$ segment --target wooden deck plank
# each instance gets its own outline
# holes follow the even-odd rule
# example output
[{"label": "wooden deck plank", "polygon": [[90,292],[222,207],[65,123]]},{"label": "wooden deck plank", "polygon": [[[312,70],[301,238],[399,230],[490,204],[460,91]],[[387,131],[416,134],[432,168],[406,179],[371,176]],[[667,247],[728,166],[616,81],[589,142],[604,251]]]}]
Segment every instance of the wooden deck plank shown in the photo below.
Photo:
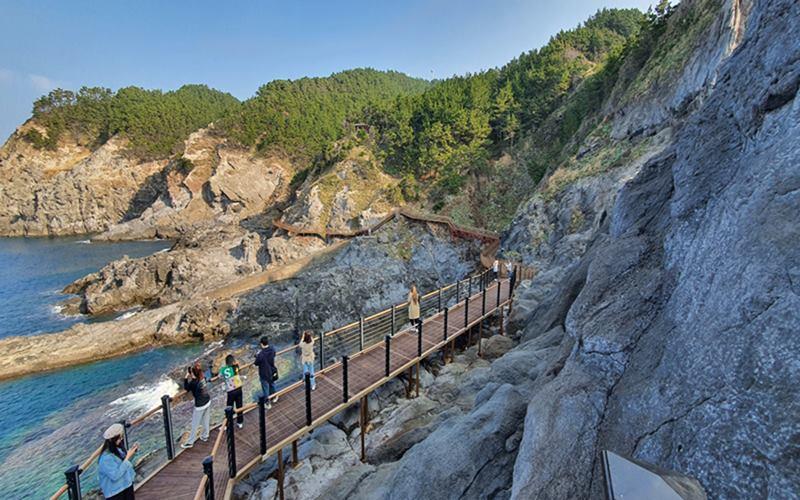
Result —
[{"label": "wooden deck plank", "polygon": [[[181,451],[176,458],[136,488],[137,499],[193,499],[202,478],[202,461],[210,452],[218,433],[215,427],[208,442],[197,441],[193,448]],[[269,449],[312,429],[306,426],[305,387],[299,384],[280,396],[279,401],[266,411],[267,445]],[[380,383],[385,383],[385,344],[381,336],[373,332],[371,338],[378,339],[376,343],[351,358],[348,373],[349,404],[356,404],[355,397]],[[428,354],[444,347],[450,340],[466,334],[469,329],[465,327],[463,299],[448,310],[448,339],[445,343],[443,313],[439,312],[424,320],[422,340],[423,354]],[[343,408],[343,370],[340,362],[325,372],[317,375],[317,389],[312,392],[312,419],[317,426],[320,417]],[[260,458],[259,413],[256,409],[245,413],[244,429],[234,428],[237,466],[241,474],[247,472],[242,470]],[[402,368],[416,363],[418,352],[418,335],[416,329],[406,327],[391,338],[390,369],[394,375]],[[214,462],[214,487],[217,498],[223,498],[229,483],[226,437],[223,438]],[[471,328],[482,318],[482,295],[476,287],[470,300],[466,324]],[[485,316],[495,313],[497,306],[497,283],[493,283],[487,288]],[[508,299],[509,283],[505,279],[501,283],[501,305]]]}]

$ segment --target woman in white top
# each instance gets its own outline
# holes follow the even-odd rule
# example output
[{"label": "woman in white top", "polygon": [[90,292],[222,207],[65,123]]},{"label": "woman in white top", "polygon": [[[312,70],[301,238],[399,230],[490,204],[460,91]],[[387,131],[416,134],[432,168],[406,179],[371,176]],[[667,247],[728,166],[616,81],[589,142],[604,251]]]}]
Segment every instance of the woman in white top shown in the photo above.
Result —
[{"label": "woman in white top", "polygon": [[418,292],[415,284],[412,284],[411,289],[408,295],[408,314],[409,320],[412,325],[416,325],[420,320],[420,300]]},{"label": "woman in white top", "polygon": [[310,376],[311,389],[315,390],[316,386],[315,381],[315,362],[314,339],[311,330],[305,330],[300,343],[301,355],[301,362],[302,360],[304,379],[307,372]]}]

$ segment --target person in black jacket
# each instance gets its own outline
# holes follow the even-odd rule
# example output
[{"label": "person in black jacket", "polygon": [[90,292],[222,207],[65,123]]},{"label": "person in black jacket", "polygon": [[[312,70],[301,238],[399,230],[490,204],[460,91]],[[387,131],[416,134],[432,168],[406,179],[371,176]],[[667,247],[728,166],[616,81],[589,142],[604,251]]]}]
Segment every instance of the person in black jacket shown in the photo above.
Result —
[{"label": "person in black jacket", "polygon": [[198,426],[202,424],[202,434],[200,438],[203,442],[208,439],[210,430],[210,396],[208,390],[208,383],[200,362],[198,360],[193,366],[188,368],[184,380],[184,389],[192,393],[194,400],[194,407],[192,416],[191,429],[190,434],[185,443],[181,444],[183,448],[192,448],[197,435]]},{"label": "person in black jacket", "polygon": [[275,350],[269,344],[269,339],[263,336],[260,341],[261,350],[257,353],[254,364],[259,368],[259,377],[262,389],[262,394],[266,397],[270,398],[266,406],[271,408],[271,403],[277,402],[278,396],[274,394],[276,392],[274,383],[278,378],[278,373],[275,364]]}]

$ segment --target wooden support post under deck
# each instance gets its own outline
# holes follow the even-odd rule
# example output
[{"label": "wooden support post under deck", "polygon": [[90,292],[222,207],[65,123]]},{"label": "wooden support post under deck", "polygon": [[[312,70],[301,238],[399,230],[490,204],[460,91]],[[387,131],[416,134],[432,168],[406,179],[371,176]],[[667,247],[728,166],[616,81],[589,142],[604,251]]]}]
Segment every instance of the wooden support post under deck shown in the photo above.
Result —
[{"label": "wooden support post under deck", "polygon": [[482,318],[479,323],[478,330],[478,357],[482,357],[482,339],[483,337],[482,332],[483,318]]},{"label": "wooden support post under deck", "polygon": [[280,500],[284,500],[284,470],[283,455],[282,450],[277,450],[278,470],[278,484],[279,496]]},{"label": "wooden support post under deck", "polygon": [[415,384],[416,392],[416,397],[419,397],[420,387],[420,370],[421,366],[419,361],[417,361],[416,366],[416,380]]},{"label": "wooden support post under deck", "polygon": [[367,396],[363,396],[361,400],[360,407],[360,428],[361,458],[361,462],[366,462],[365,445],[365,435],[367,428],[367,419],[368,415],[367,406]]},{"label": "wooden support post under deck", "polygon": [[292,442],[292,467],[296,469],[296,468],[300,467],[300,463],[298,457],[298,445],[296,440]]}]

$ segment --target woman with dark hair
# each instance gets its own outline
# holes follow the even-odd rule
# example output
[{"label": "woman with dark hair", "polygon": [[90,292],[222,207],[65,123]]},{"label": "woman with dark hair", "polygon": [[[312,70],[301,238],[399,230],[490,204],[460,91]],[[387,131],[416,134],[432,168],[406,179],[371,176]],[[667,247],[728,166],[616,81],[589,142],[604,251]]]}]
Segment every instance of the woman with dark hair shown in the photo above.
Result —
[{"label": "woman with dark hair", "polygon": [[[243,404],[243,396],[242,381],[239,372],[240,368],[233,355],[230,354],[225,357],[225,365],[221,367],[219,374],[224,378],[227,395],[226,406],[238,408],[242,408]],[[237,418],[237,426],[242,429],[244,420],[243,413],[238,413]]]},{"label": "woman with dark hair", "polygon": [[301,352],[301,359],[303,367],[303,373],[304,377],[307,372],[310,376],[311,390],[316,390],[315,375],[315,362],[314,339],[311,330],[306,330],[303,334],[302,340],[300,344]]},{"label": "woman with dark hair", "polygon": [[194,365],[188,368],[184,381],[184,389],[192,393],[194,400],[194,407],[192,416],[191,429],[190,434],[185,443],[181,445],[184,448],[191,448],[196,438],[198,427],[202,424],[203,431],[200,439],[204,441],[208,439],[210,431],[210,396],[208,390],[208,384],[201,364],[198,360]]},{"label": "woman with dark hair", "polygon": [[133,484],[135,477],[134,468],[130,460],[139,449],[138,443],[133,445],[130,450],[126,451],[124,445],[124,429],[122,424],[117,423],[112,425],[104,432],[103,437],[105,441],[98,462],[98,477],[99,485],[103,495],[106,499],[123,500],[134,500],[134,491]]},{"label": "woman with dark hair", "polygon": [[420,320],[420,298],[415,284],[412,284],[411,289],[408,295],[408,316],[410,321],[412,325],[416,325]]}]

